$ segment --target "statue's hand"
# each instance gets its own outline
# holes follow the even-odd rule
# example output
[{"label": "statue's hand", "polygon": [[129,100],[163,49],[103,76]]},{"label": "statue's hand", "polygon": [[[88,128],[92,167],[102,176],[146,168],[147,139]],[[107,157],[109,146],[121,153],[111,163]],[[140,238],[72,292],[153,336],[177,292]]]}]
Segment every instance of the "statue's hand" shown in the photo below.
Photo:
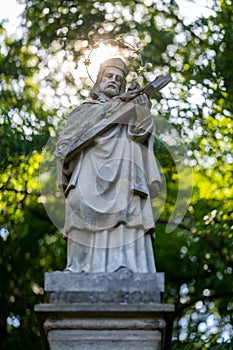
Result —
[{"label": "statue's hand", "polygon": [[133,91],[131,92],[132,91],[123,93],[120,95],[119,96],[120,99],[125,102],[128,102],[132,100],[137,97],[140,93],[137,92],[139,91]]}]

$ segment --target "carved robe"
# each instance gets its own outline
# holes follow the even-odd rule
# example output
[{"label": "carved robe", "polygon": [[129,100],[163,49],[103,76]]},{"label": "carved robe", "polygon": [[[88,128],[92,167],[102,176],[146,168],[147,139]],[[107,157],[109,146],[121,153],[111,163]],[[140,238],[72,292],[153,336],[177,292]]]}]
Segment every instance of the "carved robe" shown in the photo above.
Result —
[{"label": "carved robe", "polygon": [[149,109],[149,102],[146,95],[142,95],[127,103],[115,98],[107,102],[92,101],[85,103],[73,111],[66,125],[59,138],[55,155],[58,159],[58,181],[66,196],[66,215],[64,233],[68,240],[68,257],[67,270],[79,272],[113,272],[125,266],[135,272],[155,272],[155,267],[151,239],[151,234],[154,230],[154,221],[151,203],[151,199],[158,195],[160,184],[160,177],[153,152],[154,135],[154,122]]}]

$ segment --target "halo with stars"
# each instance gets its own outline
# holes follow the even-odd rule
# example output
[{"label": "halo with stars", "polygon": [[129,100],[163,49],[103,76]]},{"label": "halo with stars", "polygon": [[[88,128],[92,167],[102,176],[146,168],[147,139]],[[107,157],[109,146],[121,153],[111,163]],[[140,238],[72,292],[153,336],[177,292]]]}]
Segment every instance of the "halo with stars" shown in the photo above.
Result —
[{"label": "halo with stars", "polygon": [[[105,44],[116,46],[116,45],[121,47],[122,48],[126,48],[136,55],[136,56],[140,62],[140,66],[137,68],[137,72],[139,75],[143,75],[146,71],[145,67],[143,63],[141,53],[141,49],[136,45],[134,45],[128,42],[120,35],[119,35],[113,39],[108,39],[101,41],[98,42],[93,45],[88,54],[85,58],[83,62],[86,68],[87,73],[90,80],[94,83],[94,79],[92,77],[89,69],[93,62],[92,59],[92,55],[95,51],[95,50],[99,49],[101,45],[107,45]],[[105,58],[106,59],[109,57]]]}]

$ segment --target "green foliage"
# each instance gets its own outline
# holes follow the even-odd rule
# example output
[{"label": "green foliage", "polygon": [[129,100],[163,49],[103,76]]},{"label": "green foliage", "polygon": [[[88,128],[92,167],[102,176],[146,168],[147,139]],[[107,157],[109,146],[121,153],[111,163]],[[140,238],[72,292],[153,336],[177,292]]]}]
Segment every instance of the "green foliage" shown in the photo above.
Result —
[{"label": "green foliage", "polygon": [[175,126],[188,150],[187,161],[193,169],[194,174],[192,199],[184,218],[174,231],[167,233],[166,228],[175,204],[178,191],[178,171],[172,153],[172,147],[168,148],[158,139],[155,145],[155,153],[162,167],[167,185],[167,199],[156,226],[155,256],[158,271],[164,271],[166,275],[166,290],[163,302],[175,303],[176,315],[173,338],[173,349],[232,349],[232,279],[233,257],[232,251],[233,221],[232,134],[233,124],[232,117],[233,105],[232,28],[233,8],[230,0],[213,1],[211,16],[189,23],[182,19],[175,1],[99,1],[58,1],[20,0],[25,6],[22,22],[23,39],[16,39],[7,35],[4,26],[0,27],[1,48],[0,53],[1,96],[0,115],[0,163],[2,170],[0,177],[0,273],[1,277],[0,300],[0,349],[43,349],[33,311],[34,304],[45,301],[43,286],[44,272],[54,270],[62,270],[65,265],[65,243],[57,229],[50,221],[43,205],[44,198],[40,191],[38,177],[43,155],[42,150],[50,136],[54,136],[59,125],[68,113],[88,95],[86,80],[75,79],[75,70],[86,50],[85,41],[92,43],[124,33],[130,33],[139,38],[138,43],[143,49],[143,60],[152,64],[147,73],[154,75],[169,68],[174,79],[166,93],[158,94],[153,102],[153,110],[156,117],[162,116]]}]

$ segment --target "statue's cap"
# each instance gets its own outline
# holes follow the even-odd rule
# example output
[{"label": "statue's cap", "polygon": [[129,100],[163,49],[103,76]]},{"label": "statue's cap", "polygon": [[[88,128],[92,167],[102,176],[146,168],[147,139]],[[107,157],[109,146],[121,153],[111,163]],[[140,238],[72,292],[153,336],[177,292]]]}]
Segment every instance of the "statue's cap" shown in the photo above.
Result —
[{"label": "statue's cap", "polygon": [[129,71],[124,61],[120,58],[111,58],[103,62],[100,66],[100,71],[104,72],[104,70],[108,67],[114,67],[119,69],[124,73],[125,77],[126,77],[129,72]]}]

